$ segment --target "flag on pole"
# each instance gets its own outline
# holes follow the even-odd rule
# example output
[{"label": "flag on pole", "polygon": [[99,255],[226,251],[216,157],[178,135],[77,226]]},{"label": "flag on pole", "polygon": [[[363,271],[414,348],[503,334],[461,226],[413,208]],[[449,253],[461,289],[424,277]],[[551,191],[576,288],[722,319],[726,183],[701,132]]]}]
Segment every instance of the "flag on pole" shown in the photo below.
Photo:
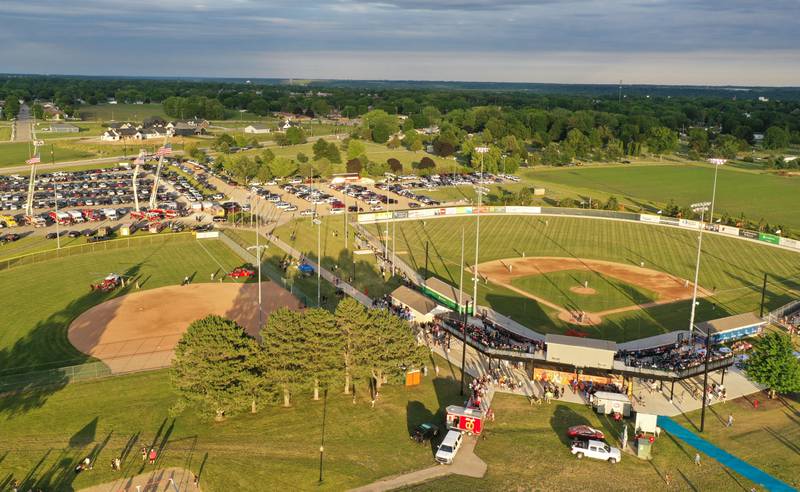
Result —
[{"label": "flag on pole", "polygon": [[30,158],[31,159],[26,160],[26,163],[29,164],[36,164],[41,162],[39,155],[35,155]]},{"label": "flag on pole", "polygon": [[156,151],[156,156],[161,157],[168,156],[172,154],[172,149],[171,144],[165,144]]},{"label": "flag on pole", "polygon": [[143,152],[141,152],[134,161],[134,164],[137,165],[141,165],[145,163],[145,155],[147,155]]}]

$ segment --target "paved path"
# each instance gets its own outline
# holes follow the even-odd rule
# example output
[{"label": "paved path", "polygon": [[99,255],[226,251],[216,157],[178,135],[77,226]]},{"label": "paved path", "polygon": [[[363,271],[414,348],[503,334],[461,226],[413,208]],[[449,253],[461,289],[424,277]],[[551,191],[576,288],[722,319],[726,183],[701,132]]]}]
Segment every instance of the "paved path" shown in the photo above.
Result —
[{"label": "paved path", "polygon": [[701,452],[714,459],[724,466],[735,471],[746,478],[762,486],[771,491],[795,491],[796,489],[721,449],[680,425],[670,418],[658,416],[658,425],[665,431]]},{"label": "paved path", "polygon": [[457,455],[452,465],[437,465],[405,474],[386,478],[364,486],[351,490],[351,492],[380,492],[398,489],[425,482],[453,474],[477,478],[481,478],[485,475],[487,468],[486,463],[473,453],[477,442],[477,437],[467,437]]},{"label": "paved path", "polygon": [[191,491],[201,491],[200,487],[194,485],[193,480],[194,474],[188,470],[181,468],[168,468],[164,469],[160,469],[126,478],[121,478],[115,481],[81,489],[80,492],[145,492],[168,491],[176,492]]},{"label": "paved path", "polygon": [[31,124],[32,123],[30,109],[25,103],[20,108],[17,118],[13,123],[12,137],[12,141],[19,142],[26,142],[31,140],[32,127]]}]

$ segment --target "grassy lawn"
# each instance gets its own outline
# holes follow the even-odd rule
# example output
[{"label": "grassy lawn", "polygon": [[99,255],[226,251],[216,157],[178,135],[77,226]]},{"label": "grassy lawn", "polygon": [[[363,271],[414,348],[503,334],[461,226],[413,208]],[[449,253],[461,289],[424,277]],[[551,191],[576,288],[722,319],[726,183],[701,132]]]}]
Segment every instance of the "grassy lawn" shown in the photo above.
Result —
[{"label": "grassy lawn", "polygon": [[[599,193],[626,197],[643,205],[660,208],[672,199],[681,205],[710,200],[712,192],[713,174],[712,165],[662,165],[565,168],[539,168],[523,173],[526,179],[549,188],[563,189],[567,188],[583,196],[595,196]],[[800,183],[800,178],[779,176],[775,174],[722,167],[718,174],[716,215],[726,213],[737,218],[742,212],[748,218],[757,222],[762,218],[772,224],[780,224],[793,229],[800,227],[800,219],[795,212],[794,198]]]},{"label": "grassy lawn", "polygon": [[[30,157],[31,148],[29,142],[20,142],[18,143],[0,143],[0,167],[9,167],[25,165],[25,161]],[[75,160],[85,158],[94,157],[93,153],[82,150],[71,148],[59,143],[53,147],[53,156],[56,162]],[[44,163],[49,163],[51,159],[49,146],[41,148],[41,158]]]},{"label": "grassy lawn", "polygon": [[7,123],[0,123],[0,142],[2,142],[9,141],[11,137],[11,125]]},{"label": "grassy lawn", "polygon": [[[589,312],[595,312],[654,301],[658,296],[654,293],[642,288],[636,287],[611,277],[605,277],[595,272],[588,271],[566,270],[516,278],[511,281],[512,285],[530,293],[572,310],[579,310]],[[573,287],[582,287],[586,281],[589,287],[595,289],[596,293],[589,295],[579,294],[569,290]]]},{"label": "grassy lawn", "polygon": [[105,104],[81,106],[78,111],[80,116],[83,120],[95,120],[105,122],[114,120],[119,121],[131,121],[140,123],[145,119],[152,116],[159,116],[167,120],[167,118],[160,103],[156,104],[145,104],[141,105],[131,104],[115,104],[117,105]]},{"label": "grassy lawn", "polygon": [[241,259],[218,241],[210,240],[200,243],[187,234],[174,237],[143,239],[137,246],[125,247],[127,241],[100,243],[97,248],[121,247],[116,249],[53,259],[40,263],[14,267],[0,272],[0,297],[5,301],[3,311],[3,329],[0,334],[0,372],[25,372],[38,368],[60,367],[85,362],[87,357],[72,347],[66,336],[69,323],[83,311],[112,297],[125,293],[127,288],[104,294],[89,291],[88,285],[111,272],[132,276],[139,279],[140,286],[145,289],[177,284],[187,275],[194,275],[198,282],[208,280],[211,272],[229,269],[242,263]]},{"label": "grassy lawn", "polygon": [[[523,251],[529,256],[567,256],[615,261],[627,264],[644,262],[645,266],[684,278],[693,279],[696,244],[696,235],[688,231],[650,225],[590,219],[495,216],[481,219],[480,262],[522,256]],[[796,253],[725,237],[706,235],[699,283],[703,287],[716,290],[716,295],[700,302],[697,319],[705,320],[759,309],[761,283],[765,272],[770,275],[765,304],[770,308],[777,307],[796,297],[800,287],[800,256]],[[396,223],[399,255],[419,271],[425,270],[425,243],[430,243],[428,271],[457,286],[459,275],[460,235],[462,227],[467,231],[465,247],[468,265],[473,264],[475,218],[450,218]],[[621,341],[684,328],[687,322],[691,303],[686,301],[649,309],[633,311],[610,316],[600,326],[585,329],[590,335]],[[549,310],[508,290],[492,284],[481,284],[478,292],[479,302],[489,306],[540,332],[564,332],[567,328]],[[368,226],[376,234],[383,225]]]},{"label": "grassy lawn", "polygon": [[[357,405],[337,388],[328,394],[323,484],[318,485],[318,463],[323,401],[312,402],[311,395],[298,395],[293,407],[263,406],[258,414],[238,414],[219,424],[188,411],[174,418],[167,412],[175,400],[166,370],[69,385],[54,393],[0,397],[0,418],[3,422],[2,468],[0,483],[8,483],[13,476],[23,482],[22,491],[34,486],[49,490],[72,490],[120,478],[108,465],[113,457],[122,456],[122,475],[131,476],[154,467],[143,466],[138,449],[144,445],[160,449],[158,467],[181,466],[200,474],[200,485],[208,491],[284,489],[289,490],[344,490],[388,476],[433,465],[432,447],[415,445],[408,437],[410,429],[425,421],[443,421],[443,407],[460,401],[457,376],[445,365],[438,378],[426,377],[420,386],[409,388],[386,384],[374,410],[360,393]],[[74,475],[73,466],[87,455],[97,459],[93,470]]]},{"label": "grassy lawn", "polygon": [[52,122],[44,121],[42,122],[37,122],[36,127],[37,137],[46,140],[60,138],[77,138],[89,136],[99,136],[106,130],[105,126],[98,122],[78,122],[68,121],[64,123],[80,128],[79,133],[61,132],[51,132],[47,131],[51,124],[55,124],[58,122]]},{"label": "grassy lawn", "polygon": [[[579,462],[570,454],[563,436],[567,426],[585,423],[604,430],[610,442],[618,446],[619,424],[597,415],[584,406],[561,403],[531,408],[523,398],[500,394],[493,400],[497,420],[488,426],[487,438],[479,443],[476,452],[489,466],[486,477],[479,479],[452,476],[415,487],[418,491],[472,490],[491,491],[524,490],[649,490],[750,490],[752,483],[704,455],[700,467],[693,465],[694,449],[664,434],[654,444],[652,461],[642,461],[627,453],[619,464],[613,465],[588,459]],[[746,410],[747,401],[738,400],[710,407],[724,417],[733,410],[736,420],[734,427],[728,430],[712,413],[707,421],[705,438],[750,463],[796,487],[800,484],[796,471],[800,465],[800,454],[795,443],[800,435],[800,405],[795,401],[788,400],[786,406],[777,402],[762,406],[758,411]],[[689,418],[699,421],[698,413],[692,413]],[[665,475],[671,478],[671,486],[666,486]]]}]

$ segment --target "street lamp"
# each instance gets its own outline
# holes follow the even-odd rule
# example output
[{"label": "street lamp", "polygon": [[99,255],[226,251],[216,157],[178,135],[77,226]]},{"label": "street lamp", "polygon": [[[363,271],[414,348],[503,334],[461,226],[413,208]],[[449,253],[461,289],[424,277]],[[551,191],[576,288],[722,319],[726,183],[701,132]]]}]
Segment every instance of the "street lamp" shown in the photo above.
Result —
[{"label": "street lamp", "polygon": [[312,222],[317,225],[318,233],[318,239],[317,272],[317,307],[320,307],[321,303],[321,260],[322,262],[321,253],[321,220],[315,217]]},{"label": "street lamp", "polygon": [[327,395],[328,391],[327,388],[324,391],[323,418],[322,421],[322,431],[321,444],[319,450],[320,454],[319,471],[319,483],[321,484],[323,481],[323,459],[324,451],[325,429],[326,418],[327,402]]},{"label": "street lamp", "polygon": [[715,170],[714,175],[710,213],[709,217],[710,217],[709,221],[713,224],[714,219],[715,195],[716,195],[717,181],[718,170],[720,166],[725,164],[727,161],[726,159],[718,158],[712,158],[707,161],[714,165]]},{"label": "street lamp", "polygon": [[478,195],[478,210],[476,213],[476,237],[475,254],[473,286],[473,311],[477,301],[478,275],[479,242],[480,226],[480,209],[482,206],[482,187],[481,187],[483,176],[484,155],[489,151],[489,147],[485,146],[475,147],[475,152],[481,155],[480,164],[480,172],[478,181],[479,185],[477,189]]}]

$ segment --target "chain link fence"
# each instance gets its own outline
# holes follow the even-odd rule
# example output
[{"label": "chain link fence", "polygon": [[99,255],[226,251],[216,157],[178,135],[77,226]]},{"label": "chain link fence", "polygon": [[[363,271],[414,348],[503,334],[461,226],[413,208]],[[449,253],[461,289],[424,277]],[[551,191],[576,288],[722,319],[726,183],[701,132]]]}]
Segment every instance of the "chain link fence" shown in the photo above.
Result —
[{"label": "chain link fence", "polygon": [[6,259],[0,260],[0,272],[14,267],[35,264],[55,259],[95,252],[109,251],[128,248],[182,241],[189,241],[194,239],[194,232],[181,232],[179,233],[166,233],[128,237],[64,247],[59,249],[55,249],[31,253]]},{"label": "chain link fence", "polygon": [[90,362],[88,363],[45,370],[34,371],[18,374],[0,375],[0,393],[23,390],[46,386],[62,386],[70,383],[108,377],[113,375],[111,369],[102,362]]}]

